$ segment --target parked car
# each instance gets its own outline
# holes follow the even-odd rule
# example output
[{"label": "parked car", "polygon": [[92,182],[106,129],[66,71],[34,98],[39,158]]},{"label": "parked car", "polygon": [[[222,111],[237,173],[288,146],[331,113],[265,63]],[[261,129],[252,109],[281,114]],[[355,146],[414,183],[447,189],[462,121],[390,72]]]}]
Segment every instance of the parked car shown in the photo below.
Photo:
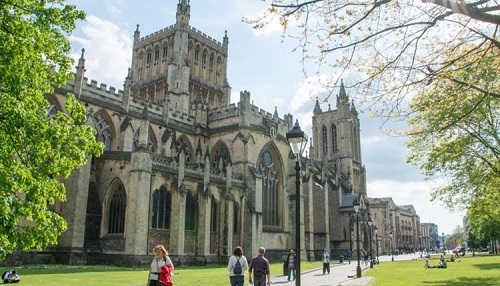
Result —
[{"label": "parked car", "polygon": [[463,247],[461,246],[459,246],[455,248],[452,250],[452,254],[453,253],[457,255],[462,254],[460,255],[465,255],[466,249]]}]

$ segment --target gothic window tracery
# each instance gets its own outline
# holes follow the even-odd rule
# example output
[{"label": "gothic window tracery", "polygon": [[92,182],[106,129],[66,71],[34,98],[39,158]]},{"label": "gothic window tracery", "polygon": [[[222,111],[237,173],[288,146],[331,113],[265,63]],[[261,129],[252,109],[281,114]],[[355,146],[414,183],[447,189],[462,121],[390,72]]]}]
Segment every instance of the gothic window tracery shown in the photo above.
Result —
[{"label": "gothic window tracery", "polygon": [[125,190],[122,184],[118,184],[113,191],[109,205],[108,220],[108,234],[123,234],[124,232],[125,219],[126,199],[126,195]]},{"label": "gothic window tracery", "polygon": [[217,145],[211,153],[211,163],[212,161],[211,167],[220,171],[225,172],[227,166],[231,161],[230,153],[227,147],[224,143],[220,142]]},{"label": "gothic window tracery", "polygon": [[152,220],[151,227],[157,229],[170,229],[171,205],[171,195],[163,185],[161,188],[156,190],[153,193]]},{"label": "gothic window tracery", "polygon": [[332,124],[331,129],[331,136],[332,148],[332,152],[336,153],[337,151],[338,153],[338,148],[337,133],[337,129],[335,124]]},{"label": "gothic window tracery", "polygon": [[262,183],[263,225],[272,226],[279,226],[279,219],[278,215],[279,213],[278,190],[279,182],[274,158],[269,151],[265,151],[262,155],[260,159],[259,165],[259,169],[262,176]]},{"label": "gothic window tracery", "polygon": [[328,155],[328,142],[327,129],[324,125],[322,128],[322,146],[323,156],[326,158]]},{"label": "gothic window tracery", "polygon": [[95,120],[95,124],[97,131],[97,139],[98,141],[103,143],[105,148],[105,151],[110,151],[111,149],[112,140],[112,136],[110,131],[111,127],[107,120],[103,115],[102,113],[98,113],[98,114],[94,116]]}]

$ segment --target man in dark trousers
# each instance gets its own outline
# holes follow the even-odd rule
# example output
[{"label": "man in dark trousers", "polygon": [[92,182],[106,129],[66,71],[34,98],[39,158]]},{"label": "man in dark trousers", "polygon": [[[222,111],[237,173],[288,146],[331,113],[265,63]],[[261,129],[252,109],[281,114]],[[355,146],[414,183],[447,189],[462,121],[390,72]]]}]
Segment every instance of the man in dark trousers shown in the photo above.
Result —
[{"label": "man in dark trousers", "polygon": [[[266,279],[267,281],[267,285],[271,285],[270,275],[269,264],[268,260],[264,256],[266,251],[264,247],[259,247],[258,255],[252,258],[249,268],[249,283],[252,284],[252,281],[254,286],[266,286]],[[252,271],[254,275],[254,279],[252,280]]]},{"label": "man in dark trousers", "polygon": [[326,249],[324,249],[323,258],[322,257],[323,267],[323,274],[324,276],[327,271],[329,275],[330,273],[330,256]]}]

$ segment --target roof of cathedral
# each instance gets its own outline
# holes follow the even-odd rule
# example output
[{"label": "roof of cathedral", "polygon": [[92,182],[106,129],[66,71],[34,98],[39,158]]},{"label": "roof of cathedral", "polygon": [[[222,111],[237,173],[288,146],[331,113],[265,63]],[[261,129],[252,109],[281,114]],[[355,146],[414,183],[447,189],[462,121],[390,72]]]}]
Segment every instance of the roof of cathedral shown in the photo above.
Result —
[{"label": "roof of cathedral", "polygon": [[357,199],[358,195],[356,194],[350,193],[346,193],[342,198],[341,208],[342,207],[352,207]]}]

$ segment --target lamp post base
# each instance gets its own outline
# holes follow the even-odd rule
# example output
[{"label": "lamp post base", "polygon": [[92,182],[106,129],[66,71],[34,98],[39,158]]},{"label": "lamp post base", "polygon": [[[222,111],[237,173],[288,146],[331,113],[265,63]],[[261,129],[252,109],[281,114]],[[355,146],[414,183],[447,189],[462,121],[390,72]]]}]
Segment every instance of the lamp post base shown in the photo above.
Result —
[{"label": "lamp post base", "polygon": [[391,260],[394,261],[394,258],[393,255]]},{"label": "lamp post base", "polygon": [[358,265],[356,269],[357,278],[361,278],[362,276],[361,269],[362,268]]},{"label": "lamp post base", "polygon": [[370,258],[370,268],[373,268],[373,260],[374,259]]}]

